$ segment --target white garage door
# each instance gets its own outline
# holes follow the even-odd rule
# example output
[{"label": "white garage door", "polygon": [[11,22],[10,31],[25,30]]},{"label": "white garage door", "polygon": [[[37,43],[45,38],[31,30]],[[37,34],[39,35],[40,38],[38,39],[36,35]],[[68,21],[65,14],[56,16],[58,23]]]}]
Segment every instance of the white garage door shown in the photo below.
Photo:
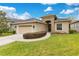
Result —
[{"label": "white garage door", "polygon": [[33,25],[24,25],[22,26],[23,25],[19,26],[19,30],[18,28],[20,34],[29,33],[33,31],[32,26]]}]

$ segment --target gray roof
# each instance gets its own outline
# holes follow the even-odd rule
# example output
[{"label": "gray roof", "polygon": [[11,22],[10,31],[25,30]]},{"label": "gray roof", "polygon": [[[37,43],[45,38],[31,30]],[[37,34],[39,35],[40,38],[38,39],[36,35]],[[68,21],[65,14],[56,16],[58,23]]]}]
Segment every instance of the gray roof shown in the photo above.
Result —
[{"label": "gray roof", "polygon": [[35,18],[31,18],[29,19],[24,19],[26,20],[20,19],[10,19],[7,21],[12,22],[20,22],[31,21],[35,21],[33,20],[37,21],[41,21],[40,20]]},{"label": "gray roof", "polygon": [[30,23],[36,22],[38,23],[42,23],[46,24],[40,20],[33,18],[29,19],[23,20],[16,20],[15,23],[12,24],[19,24]]},{"label": "gray roof", "polygon": [[70,20],[67,18],[57,18],[57,20]]},{"label": "gray roof", "polygon": [[78,23],[79,21],[79,20],[75,20],[71,22],[71,24]]}]

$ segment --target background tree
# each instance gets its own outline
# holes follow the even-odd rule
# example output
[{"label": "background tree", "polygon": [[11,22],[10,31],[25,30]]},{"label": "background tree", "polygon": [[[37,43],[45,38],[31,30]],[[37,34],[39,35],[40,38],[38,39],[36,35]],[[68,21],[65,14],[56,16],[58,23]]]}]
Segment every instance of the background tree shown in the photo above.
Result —
[{"label": "background tree", "polygon": [[4,16],[6,16],[6,13],[2,11],[0,11],[0,35],[2,35],[2,33],[7,32],[9,29],[8,25],[7,22],[8,24],[8,19]]}]

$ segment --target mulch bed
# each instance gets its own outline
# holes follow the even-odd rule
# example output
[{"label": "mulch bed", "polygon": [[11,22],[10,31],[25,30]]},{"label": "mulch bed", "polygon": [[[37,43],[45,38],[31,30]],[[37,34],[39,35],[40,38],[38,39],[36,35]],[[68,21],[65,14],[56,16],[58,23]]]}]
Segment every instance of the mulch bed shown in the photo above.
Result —
[{"label": "mulch bed", "polygon": [[45,36],[47,32],[36,32],[34,33],[27,33],[23,34],[23,38],[26,39],[32,39],[39,38]]}]

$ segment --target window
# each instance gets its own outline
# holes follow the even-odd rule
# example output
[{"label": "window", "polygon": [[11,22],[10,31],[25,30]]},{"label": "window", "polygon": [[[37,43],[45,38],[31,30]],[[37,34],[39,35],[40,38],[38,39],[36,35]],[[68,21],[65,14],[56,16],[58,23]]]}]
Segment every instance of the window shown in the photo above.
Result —
[{"label": "window", "polygon": [[62,24],[57,24],[57,30],[62,30]]}]

